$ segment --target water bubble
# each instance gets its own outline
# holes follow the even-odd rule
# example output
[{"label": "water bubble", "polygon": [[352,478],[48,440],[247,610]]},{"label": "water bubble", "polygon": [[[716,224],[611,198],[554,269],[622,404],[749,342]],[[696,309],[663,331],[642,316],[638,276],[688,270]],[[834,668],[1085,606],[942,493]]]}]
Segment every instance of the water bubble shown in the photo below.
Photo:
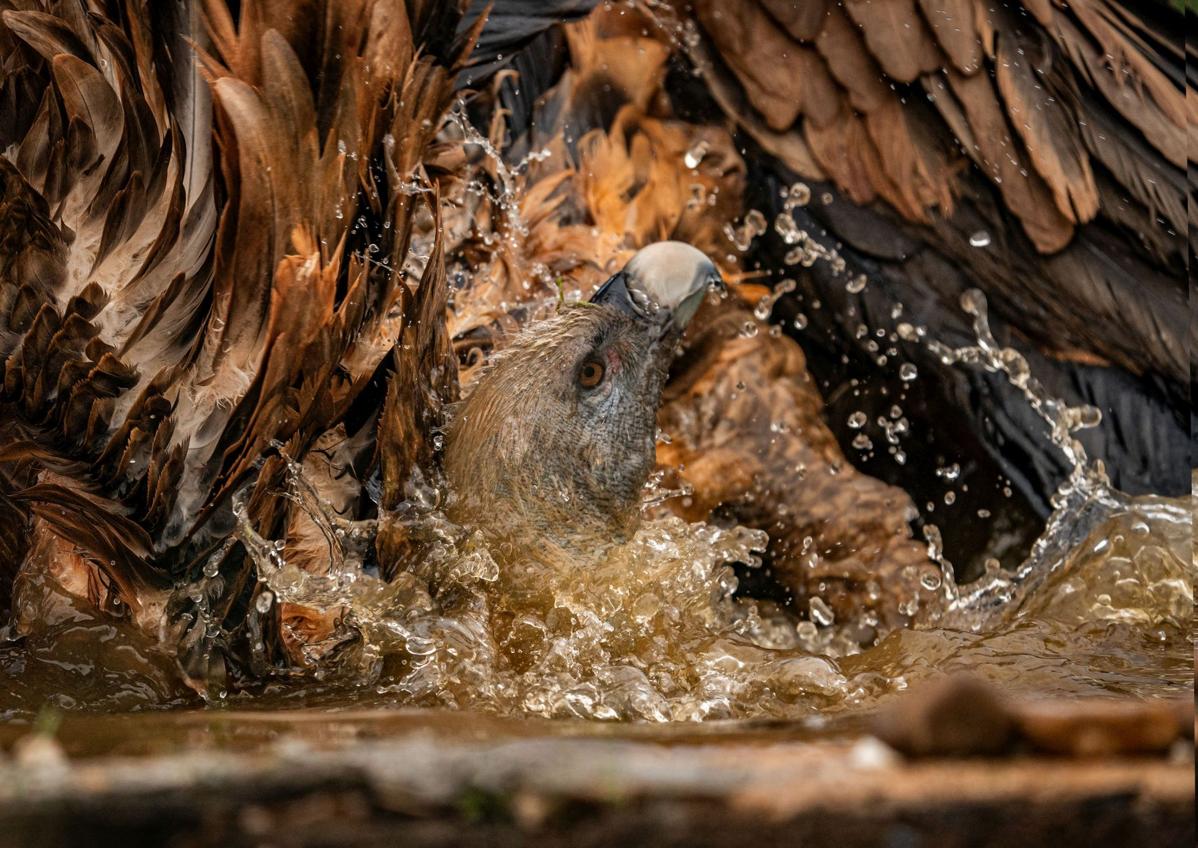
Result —
[{"label": "water bubble", "polygon": [[846,285],[846,291],[855,294],[862,292],[866,287],[868,281],[865,274],[859,274],[851,279]]},{"label": "water bubble", "polygon": [[852,441],[851,446],[858,450],[865,451],[871,449],[873,446],[872,440],[868,436],[863,433],[859,433]]},{"label": "water bubble", "polygon": [[274,601],[274,596],[272,592],[264,589],[258,596],[255,602],[255,608],[260,614],[264,614],[268,613],[272,606]]},{"label": "water bubble", "polygon": [[855,411],[848,417],[847,422],[848,426],[853,429],[861,429],[867,424],[867,417],[865,413],[861,411]]},{"label": "water bubble", "polygon": [[900,379],[906,382],[914,381],[918,375],[917,367],[911,363],[904,363],[900,366],[899,373]]}]

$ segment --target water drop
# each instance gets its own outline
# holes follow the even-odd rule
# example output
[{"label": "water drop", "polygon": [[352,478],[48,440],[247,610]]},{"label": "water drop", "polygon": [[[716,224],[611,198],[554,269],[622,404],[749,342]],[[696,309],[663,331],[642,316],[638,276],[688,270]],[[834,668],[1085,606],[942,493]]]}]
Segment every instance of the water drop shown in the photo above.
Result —
[{"label": "water drop", "polygon": [[689,169],[696,169],[708,152],[709,146],[707,141],[701,139],[691,146],[684,155],[684,164]]},{"label": "water drop", "polygon": [[954,481],[959,478],[961,470],[959,464],[955,463],[944,467],[940,467],[936,469],[936,475],[941,478],[948,481]]},{"label": "water drop", "polygon": [[978,230],[971,235],[969,239],[970,245],[977,248],[984,248],[991,244],[991,236],[986,230]]},{"label": "water drop", "polygon": [[811,620],[820,626],[826,627],[830,626],[834,623],[835,619],[834,613],[824,600],[816,595],[809,599],[809,612]]},{"label": "water drop", "polygon": [[797,182],[790,186],[789,190],[786,195],[784,208],[789,211],[792,208],[805,206],[810,201],[811,195],[811,190],[805,183]]}]

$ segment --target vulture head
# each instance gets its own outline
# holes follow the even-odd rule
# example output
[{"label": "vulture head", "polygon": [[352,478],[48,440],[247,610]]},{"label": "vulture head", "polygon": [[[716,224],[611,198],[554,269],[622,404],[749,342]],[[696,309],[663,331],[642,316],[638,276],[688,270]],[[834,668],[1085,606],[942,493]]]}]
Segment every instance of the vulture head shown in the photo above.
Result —
[{"label": "vulture head", "polygon": [[723,283],[713,263],[701,251],[680,242],[660,242],[640,250],[587,301],[564,309],[556,317],[529,327],[494,359],[455,414],[446,434],[445,467],[454,496],[452,510],[457,520],[479,528],[497,544],[500,555],[539,544],[585,558],[628,538],[637,527],[642,489],[655,461],[656,414],[669,366],[685,326],[697,310],[709,286]]}]

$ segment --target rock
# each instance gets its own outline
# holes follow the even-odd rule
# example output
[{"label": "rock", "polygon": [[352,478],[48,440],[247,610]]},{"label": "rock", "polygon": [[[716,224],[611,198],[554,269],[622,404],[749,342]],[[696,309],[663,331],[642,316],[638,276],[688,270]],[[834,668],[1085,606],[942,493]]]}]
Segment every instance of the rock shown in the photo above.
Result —
[{"label": "rock", "polygon": [[875,718],[873,731],[876,736],[903,754],[914,757],[994,755],[1011,749],[1016,735],[1016,724],[1003,698],[991,685],[969,676],[953,676],[938,681],[897,700]]},{"label": "rock", "polygon": [[1020,735],[1027,744],[1038,751],[1075,756],[1103,756],[1137,754],[1153,754],[1166,752],[1179,740],[1192,733],[1193,703],[1188,701],[1132,701],[1094,700],[1081,702],[1033,701],[1019,704],[1013,708]]}]

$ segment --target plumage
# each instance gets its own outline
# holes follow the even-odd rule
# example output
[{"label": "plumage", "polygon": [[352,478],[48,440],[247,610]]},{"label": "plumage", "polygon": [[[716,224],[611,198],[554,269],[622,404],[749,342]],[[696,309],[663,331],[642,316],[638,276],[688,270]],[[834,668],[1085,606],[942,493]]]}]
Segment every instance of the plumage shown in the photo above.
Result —
[{"label": "plumage", "polygon": [[[561,293],[587,294],[650,241],[685,240],[719,263],[735,294],[720,320],[700,314],[687,358],[678,364],[661,419],[677,435],[658,457],[694,487],[688,516],[769,528],[773,573],[798,602],[823,584],[839,615],[875,615],[883,630],[910,617],[896,607],[871,608],[871,579],[887,579],[911,597],[931,560],[913,537],[911,497],[847,463],[830,374],[842,367],[878,367],[856,327],[899,310],[956,340],[969,337],[955,300],[969,286],[990,291],[1000,335],[1027,350],[1043,380],[1063,394],[1140,410],[1126,432],[1107,423],[1092,436],[1131,489],[1188,487],[1173,445],[1190,376],[1182,227],[1196,208],[1186,140],[1195,111],[1168,11],[1141,13],[1109,0],[993,6],[971,0],[750,1],[617,14],[591,2],[470,4],[389,0],[156,4],[100,0],[36,0],[0,12],[0,405],[0,603],[36,610],[36,589],[19,576],[39,569],[98,607],[147,626],[170,607],[181,664],[199,687],[208,675],[304,674],[356,645],[343,610],[282,603],[260,620],[248,615],[257,590],[251,558],[227,541],[239,525],[285,542],[296,566],[320,573],[339,555],[305,505],[285,492],[293,460],[339,522],[379,515],[441,486],[437,437],[461,382],[469,390],[521,326],[551,314]],[[1027,511],[1043,510],[1060,466],[1027,436],[1030,426],[983,375],[961,376],[905,344],[902,351],[938,382],[955,436],[1008,475]],[[787,211],[815,244],[871,283],[858,298],[824,262],[797,268],[774,231],[744,249],[750,204],[774,219],[791,182],[805,179],[820,201]],[[818,333],[778,337],[749,312],[770,290],[753,282],[755,261],[789,273]],[[384,521],[368,558],[393,578],[423,553],[401,521]],[[204,610],[225,627],[214,643],[190,599],[168,593],[175,581],[215,579]],[[796,462],[814,474],[797,494],[788,489]],[[798,299],[780,298],[777,314],[794,315]]]},{"label": "plumage", "polygon": [[[338,429],[350,405],[362,403],[355,436],[379,422],[384,398],[360,399],[385,361],[423,386],[436,363],[427,353],[413,358],[396,346],[400,335],[423,350],[436,336],[445,310],[411,311],[442,284],[434,261],[413,296],[405,280],[411,217],[422,209],[402,187],[416,179],[440,117],[451,103],[453,73],[468,54],[478,27],[455,33],[460,14],[451,4],[311,3],[302,21],[291,4],[243,2],[236,17],[218,0],[175,11],[66,1],[3,14],[0,37],[15,50],[0,76],[6,98],[37,83],[37,113],[4,114],[9,158],[0,159],[4,206],[0,349],[4,362],[5,440],[39,446],[0,467],[6,516],[34,528],[22,551],[6,547],[6,594],[24,558],[74,545],[82,556],[60,558],[55,578],[86,589],[98,605],[137,612],[145,589],[195,575],[228,532],[229,498],[253,476],[246,507],[265,532],[296,526],[291,502],[277,495],[286,470],[277,459],[261,464],[274,439],[299,458]],[[215,565],[230,577],[216,607],[231,613],[254,587],[245,555],[226,549]],[[193,658],[207,650],[192,630],[179,650]],[[431,437],[427,411],[404,445]],[[391,167],[381,183],[368,164],[385,153]],[[358,220],[376,220],[378,244]],[[121,603],[113,607],[97,593],[104,587]]]}]

